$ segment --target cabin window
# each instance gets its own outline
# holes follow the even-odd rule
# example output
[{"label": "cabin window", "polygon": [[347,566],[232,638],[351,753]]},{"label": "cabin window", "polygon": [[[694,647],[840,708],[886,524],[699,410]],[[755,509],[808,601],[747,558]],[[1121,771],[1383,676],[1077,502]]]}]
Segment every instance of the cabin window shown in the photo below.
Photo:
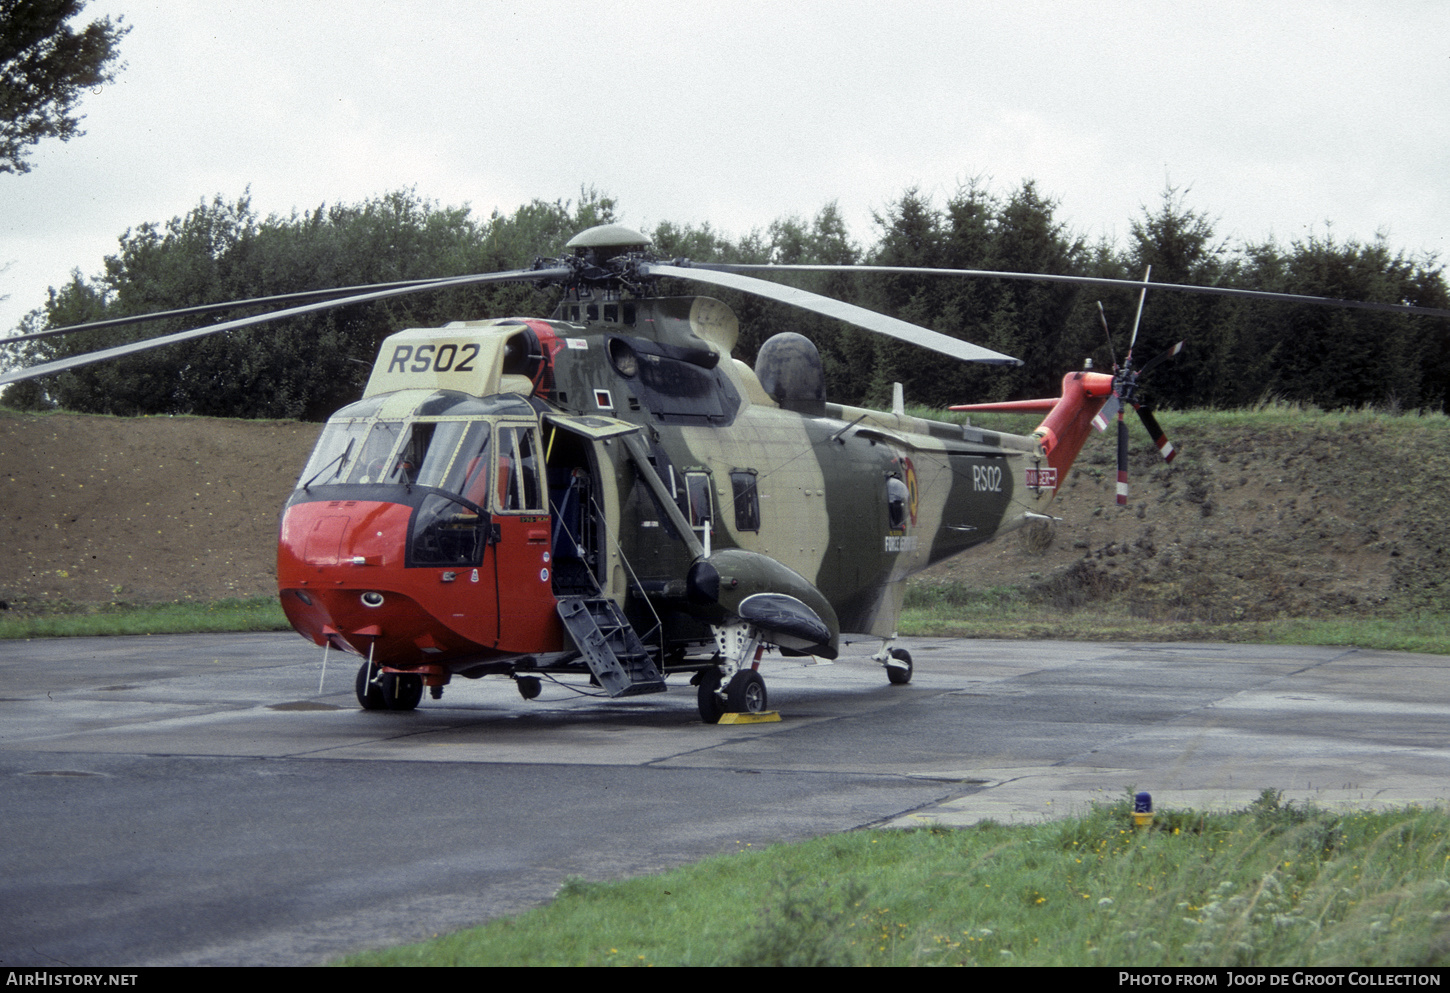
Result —
[{"label": "cabin window", "polygon": [[637,353],[624,339],[617,337],[610,337],[607,347],[607,351],[611,362],[619,374],[626,378],[633,378],[639,373],[639,359]]},{"label": "cabin window", "polygon": [[[505,408],[509,414],[526,415],[533,413],[521,400],[497,398],[480,399],[457,391],[439,391],[424,399],[408,419],[376,420],[386,397],[369,398],[340,410],[326,425],[298,481],[298,488],[343,485],[408,485],[440,490],[459,496],[482,507],[489,506],[488,469],[491,422],[483,417]],[[510,460],[537,462],[538,444],[527,426],[519,425],[507,440]],[[543,508],[538,481],[517,479],[519,508],[531,510]]]},{"label": "cabin window", "polygon": [[760,517],[756,473],[752,470],[744,470],[731,472],[731,478],[736,527],[737,531],[760,531]]},{"label": "cabin window", "polygon": [[894,476],[888,478],[886,482],[887,500],[889,523],[891,530],[904,530],[906,525],[910,492],[906,484],[900,479]]},{"label": "cabin window", "polygon": [[710,493],[710,476],[705,472],[689,472],[685,474],[687,509],[687,516],[691,526],[702,533],[710,524],[713,518]]}]

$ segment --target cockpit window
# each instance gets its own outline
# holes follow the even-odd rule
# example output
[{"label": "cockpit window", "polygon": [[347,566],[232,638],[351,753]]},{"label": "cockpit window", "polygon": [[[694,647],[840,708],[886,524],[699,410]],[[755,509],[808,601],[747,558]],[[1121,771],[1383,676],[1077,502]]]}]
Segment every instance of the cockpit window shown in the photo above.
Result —
[{"label": "cockpit window", "polygon": [[352,463],[352,455],[366,429],[366,425],[357,422],[345,423],[334,422],[325,426],[309,460],[298,480],[297,488],[306,488],[315,485],[328,485],[341,482]]},{"label": "cockpit window", "polygon": [[[423,398],[405,418],[379,420],[384,398],[369,398],[341,410],[328,422],[298,482],[299,488],[343,484],[366,485],[388,484],[441,490],[484,508],[528,513],[544,511],[536,424],[507,424],[494,430],[492,418],[500,414],[532,414],[533,410],[515,398],[478,398],[452,391],[440,391]],[[498,453],[491,452],[492,440],[497,439]]]},{"label": "cockpit window", "polygon": [[500,425],[498,433],[497,460],[497,510],[508,512],[538,512],[544,509],[538,477],[535,431],[533,427]]},{"label": "cockpit window", "polygon": [[402,432],[402,421],[379,421],[373,423],[351,466],[347,469],[345,482],[364,484],[386,482],[402,482],[403,458],[390,459]]},{"label": "cockpit window", "polygon": [[398,421],[334,420],[326,426],[298,482],[299,488],[340,483],[371,483],[383,481],[397,468],[389,459],[401,432],[402,422]]},{"label": "cockpit window", "polygon": [[426,429],[432,429],[429,443],[416,481],[419,485],[437,488],[460,495],[477,504],[486,505],[486,480],[479,482],[486,474],[486,454],[490,433],[489,423],[482,421],[441,421],[413,425],[415,433],[420,434]]}]

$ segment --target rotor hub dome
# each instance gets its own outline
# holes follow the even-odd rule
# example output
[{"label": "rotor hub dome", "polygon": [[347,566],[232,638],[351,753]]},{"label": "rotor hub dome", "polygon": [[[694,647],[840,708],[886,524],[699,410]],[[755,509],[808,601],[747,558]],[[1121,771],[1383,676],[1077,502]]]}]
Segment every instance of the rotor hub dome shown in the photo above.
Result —
[{"label": "rotor hub dome", "polygon": [[649,246],[649,239],[640,232],[619,224],[607,224],[592,227],[578,233],[566,243],[566,248],[573,249],[576,256],[587,257],[592,255],[597,261],[602,262],[617,255]]}]

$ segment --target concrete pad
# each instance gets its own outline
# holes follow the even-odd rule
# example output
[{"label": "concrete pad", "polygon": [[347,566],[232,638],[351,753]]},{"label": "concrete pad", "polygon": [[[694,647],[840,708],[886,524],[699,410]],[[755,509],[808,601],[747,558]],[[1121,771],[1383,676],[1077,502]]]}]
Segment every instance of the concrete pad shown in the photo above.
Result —
[{"label": "concrete pad", "polygon": [[900,639],[915,659],[912,684],[890,686],[869,642],[853,644],[831,665],[768,656],[761,667],[778,724],[702,725],[688,680],[675,677],[668,693],[610,701],[579,680],[524,702],[508,679],[461,680],[411,713],[360,712],[351,691],[356,662],[333,655],[320,693],[321,653],[295,636],[266,634],[0,642],[0,834],[0,903],[9,915],[0,950],[6,964],[305,964],[361,946],[413,939],[544,901],[568,874],[593,878],[647,871],[745,847],[867,826],[1030,822],[1082,812],[1131,788],[1152,792],[1158,810],[1242,808],[1268,787],[1290,800],[1344,809],[1444,802],[1450,790],[1450,658],[1341,648],[1196,644],[1099,644]]}]

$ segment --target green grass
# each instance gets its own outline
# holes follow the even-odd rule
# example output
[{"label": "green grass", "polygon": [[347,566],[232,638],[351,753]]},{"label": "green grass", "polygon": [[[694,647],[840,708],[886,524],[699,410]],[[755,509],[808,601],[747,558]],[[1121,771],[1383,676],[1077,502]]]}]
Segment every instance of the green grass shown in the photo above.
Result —
[{"label": "green grass", "polygon": [[1150,830],[1133,827],[1127,800],[1095,806],[1087,815],[1035,825],[864,831],[758,850],[748,848],[660,875],[614,882],[569,881],[547,907],[416,945],[368,953],[344,960],[349,965],[1136,965],[1141,966],[1450,965],[1450,817],[1438,808],[1338,814],[1281,802],[1281,794],[1267,789],[1251,807],[1231,814],[1161,811]]},{"label": "green grass", "polygon": [[48,608],[42,613],[19,612],[0,614],[0,639],[10,639],[219,632],[290,630],[290,626],[275,597],[258,597],[247,599],[138,605],[118,603],[84,606],[69,604]]},{"label": "green grass", "polygon": [[1324,645],[1351,645],[1371,649],[1450,654],[1450,616],[1425,611],[1400,617],[1352,619],[1291,618],[1265,621],[1218,622],[1135,616],[1127,605],[1108,598],[1071,610],[1045,603],[1027,591],[1010,587],[979,589],[960,583],[918,583],[909,585],[899,630],[902,635],[996,639],[1045,639],[1103,641],[1213,641],[1245,643]]},{"label": "green grass", "polygon": [[[1290,428],[1299,431],[1366,429],[1402,434],[1428,430],[1444,431],[1450,427],[1450,416],[1438,411],[1403,411],[1371,407],[1327,411],[1316,406],[1281,400],[1269,400],[1247,408],[1216,410],[1211,409],[1165,410],[1160,408],[1158,412],[1166,427],[1171,422],[1174,429],[1209,430]],[[906,413],[917,417],[961,423],[969,419],[972,425],[989,430],[1028,436],[1041,422],[1044,415],[952,412],[917,406],[908,408]]]},{"label": "green grass", "polygon": [[[909,587],[899,632],[905,636],[1108,641],[1212,641],[1318,645],[1352,645],[1371,649],[1450,654],[1450,617],[1426,613],[1399,618],[1345,619],[1289,619],[1277,621],[1224,623],[1163,620],[1133,616],[1125,607],[1100,602],[1078,610],[1049,609],[1026,592],[1014,588],[976,589],[957,583],[914,583]],[[0,639],[249,631],[283,631],[291,629],[275,597],[142,605],[116,603],[98,606],[62,605],[37,614],[19,611],[0,614]]]}]

